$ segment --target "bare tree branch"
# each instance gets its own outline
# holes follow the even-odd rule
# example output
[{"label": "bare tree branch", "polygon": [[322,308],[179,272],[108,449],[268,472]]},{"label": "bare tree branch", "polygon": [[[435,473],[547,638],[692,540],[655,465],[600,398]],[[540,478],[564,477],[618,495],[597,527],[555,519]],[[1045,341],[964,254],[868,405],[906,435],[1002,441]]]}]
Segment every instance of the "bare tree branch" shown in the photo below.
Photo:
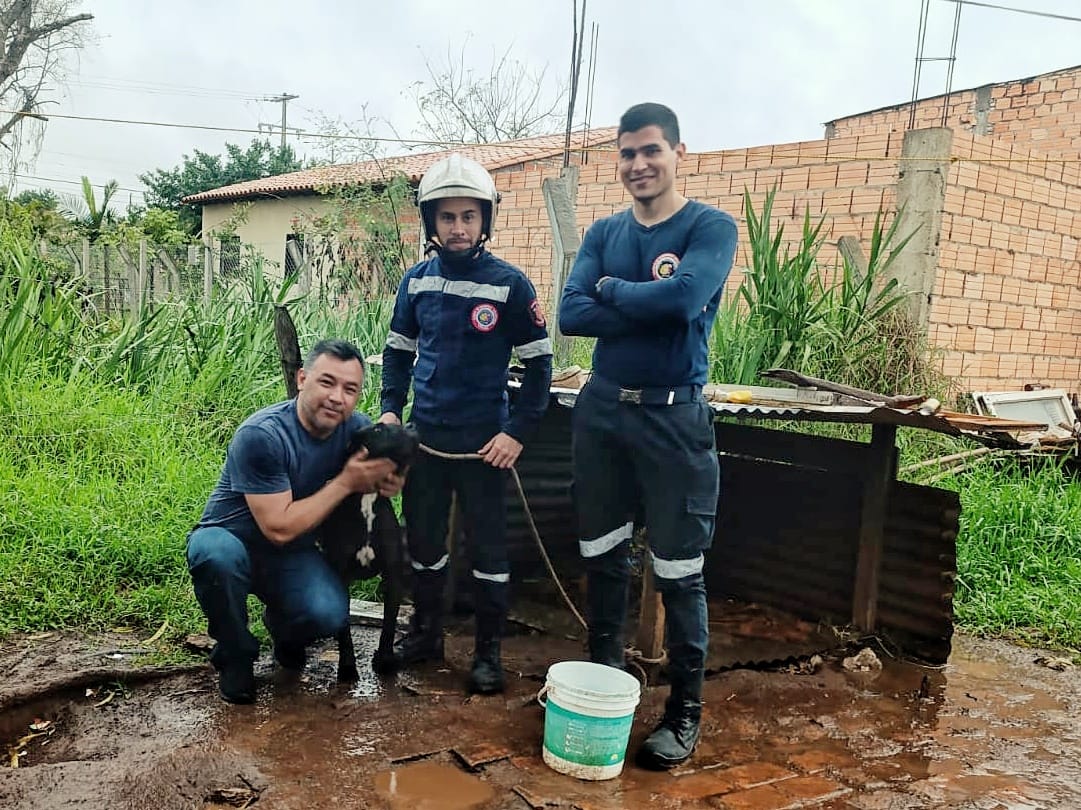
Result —
[{"label": "bare tree branch", "polygon": [[79,3],[75,0],[0,0],[0,108],[11,112],[0,115],[0,143],[8,147],[14,160],[18,161],[19,131],[28,118],[37,117],[40,121],[40,109],[50,85],[57,81],[62,53],[82,46],[86,23],[94,19],[90,13],[73,13]]},{"label": "bare tree branch", "polygon": [[563,121],[559,111],[563,106],[566,90],[562,87],[551,88],[546,80],[546,68],[535,72],[510,55],[510,48],[500,55],[495,55],[486,74],[480,75],[466,67],[467,42],[456,55],[448,51],[445,62],[435,64],[426,58],[427,80],[415,83],[408,91],[416,103],[420,120],[419,133],[426,138],[449,143],[478,143],[517,139],[556,130]]}]

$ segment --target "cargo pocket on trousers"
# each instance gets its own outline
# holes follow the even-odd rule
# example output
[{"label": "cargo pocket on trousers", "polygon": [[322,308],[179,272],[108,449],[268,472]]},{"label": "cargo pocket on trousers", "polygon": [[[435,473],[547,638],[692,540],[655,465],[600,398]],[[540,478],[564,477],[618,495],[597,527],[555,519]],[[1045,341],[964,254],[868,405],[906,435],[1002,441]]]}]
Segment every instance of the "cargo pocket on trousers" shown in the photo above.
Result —
[{"label": "cargo pocket on trousers", "polygon": [[689,532],[686,541],[691,550],[698,551],[708,548],[712,542],[716,520],[717,504],[717,495],[709,495],[697,494],[686,496],[684,505]]}]

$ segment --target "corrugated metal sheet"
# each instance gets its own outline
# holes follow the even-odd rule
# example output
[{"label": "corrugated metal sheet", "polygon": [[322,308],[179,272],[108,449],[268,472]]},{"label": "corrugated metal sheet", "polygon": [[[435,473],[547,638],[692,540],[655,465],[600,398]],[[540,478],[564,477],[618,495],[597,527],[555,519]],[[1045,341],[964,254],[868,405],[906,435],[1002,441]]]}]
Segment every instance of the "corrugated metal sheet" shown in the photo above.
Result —
[{"label": "corrugated metal sheet", "polygon": [[[707,582],[712,597],[729,597],[781,609],[805,619],[849,625],[851,618],[861,514],[862,477],[857,464],[859,444],[785,432],[783,442],[797,458],[814,458],[814,467],[743,456],[722,455],[722,486],[715,543],[707,558]],[[956,567],[955,546],[960,508],[956,493],[894,481],[889,495],[884,531],[877,633],[894,638],[903,650],[931,661],[945,661],[952,632],[952,595]],[[518,466],[534,517],[555,566],[566,582],[581,574],[571,490],[570,408],[552,403],[538,435],[527,447]],[[516,579],[544,577],[544,568],[513,488],[508,491],[508,536]],[[754,445],[768,430],[727,424],[718,436],[742,436],[741,446]],[[738,406],[749,415],[756,406]]]}]

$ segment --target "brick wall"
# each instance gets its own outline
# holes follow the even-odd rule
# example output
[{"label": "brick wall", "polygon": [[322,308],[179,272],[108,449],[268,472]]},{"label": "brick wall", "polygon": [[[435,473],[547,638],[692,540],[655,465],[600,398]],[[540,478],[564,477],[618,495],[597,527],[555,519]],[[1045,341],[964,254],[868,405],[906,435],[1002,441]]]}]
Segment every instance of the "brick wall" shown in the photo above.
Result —
[{"label": "brick wall", "polygon": [[[1036,76],[957,92],[948,97],[938,96],[917,101],[915,129],[946,125],[956,131],[989,136],[1003,142],[1020,143],[1054,157],[1077,158],[1081,155],[1081,66]],[[827,137],[840,137],[901,132],[908,128],[912,105],[905,103],[836,120],[826,125]],[[943,105],[947,108],[943,125]]]},{"label": "brick wall", "polygon": [[[1081,164],[1034,153],[1017,144],[955,131],[944,193],[939,252],[928,324],[929,338],[940,351],[943,371],[961,377],[963,389],[1018,389],[1025,382],[1040,382],[1076,391],[1081,382]],[[748,264],[743,190],[748,189],[757,212],[767,191],[775,185],[774,224],[784,226],[788,243],[798,242],[805,207],[814,219],[825,213],[823,267],[839,263],[835,242],[847,234],[867,245],[877,211],[895,212],[903,132],[888,132],[691,155],[681,165],[678,187],[684,194],[732,213],[739,221],[742,236],[729,285],[730,295],[743,277],[740,269]],[[504,196],[493,250],[522,268],[534,282],[543,301],[550,300],[551,235],[542,190],[543,178],[559,176],[558,165],[511,173],[498,178]],[[582,232],[595,220],[625,208],[630,202],[616,174],[614,151],[599,152],[581,170],[577,203],[578,224]]]},{"label": "brick wall", "polygon": [[1046,156],[1011,143],[955,132],[943,211],[938,270],[929,323],[929,338],[943,350],[943,371],[963,377],[969,390],[1019,388],[1025,382],[1039,382],[1077,392],[1081,384],[1081,166],[1077,161],[1048,160]]},{"label": "brick wall", "polygon": [[[877,211],[895,209],[895,187],[902,137],[888,134],[802,142],[688,155],[681,165],[677,185],[682,194],[730,212],[739,221],[742,237],[728,287],[733,291],[743,277],[740,269],[748,263],[743,192],[749,190],[754,210],[759,212],[768,189],[778,187],[774,202],[774,224],[784,226],[787,241],[798,242],[806,209],[814,221],[824,213],[827,218],[822,232],[828,241],[819,258],[827,266],[840,261],[835,244],[841,236],[850,235],[867,240]],[[550,299],[551,235],[542,189],[543,179],[559,175],[558,167],[507,174],[497,180],[503,196],[493,250],[527,272],[544,301]],[[615,150],[597,153],[581,170],[577,200],[578,224],[582,233],[592,222],[629,206],[630,200],[617,175]]]}]

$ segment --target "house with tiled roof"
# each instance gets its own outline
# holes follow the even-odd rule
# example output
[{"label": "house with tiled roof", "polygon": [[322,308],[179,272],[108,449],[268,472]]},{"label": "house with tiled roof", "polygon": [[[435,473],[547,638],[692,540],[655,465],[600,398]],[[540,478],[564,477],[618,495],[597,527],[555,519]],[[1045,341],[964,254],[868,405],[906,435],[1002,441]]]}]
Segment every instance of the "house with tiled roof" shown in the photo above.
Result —
[{"label": "house with tiled roof", "polygon": [[[295,231],[298,221],[312,221],[331,212],[333,194],[337,190],[366,185],[381,186],[394,177],[405,177],[414,187],[428,168],[451,152],[456,151],[484,165],[493,175],[499,188],[509,183],[507,175],[562,165],[566,134],[561,133],[486,144],[474,144],[347,164],[324,166],[248,181],[206,191],[183,198],[185,203],[202,205],[203,234],[215,234],[227,223],[234,223],[236,238],[279,267],[288,266],[286,244],[297,237]],[[595,150],[615,149],[616,127],[572,133],[571,162],[582,166],[596,159]],[[411,210],[403,215],[413,223],[413,232],[419,232],[419,220]]]}]

